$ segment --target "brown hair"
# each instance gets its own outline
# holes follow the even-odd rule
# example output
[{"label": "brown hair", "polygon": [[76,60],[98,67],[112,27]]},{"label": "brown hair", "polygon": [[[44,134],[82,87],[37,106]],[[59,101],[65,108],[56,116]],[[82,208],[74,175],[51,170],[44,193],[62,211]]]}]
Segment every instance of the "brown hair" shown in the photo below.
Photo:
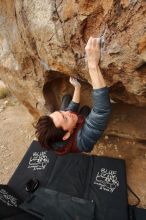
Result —
[{"label": "brown hair", "polygon": [[51,117],[47,116],[41,116],[37,122],[36,126],[35,124],[36,131],[35,133],[38,140],[42,146],[48,149],[50,149],[52,144],[55,142],[60,141],[61,141],[66,132],[61,128],[57,128],[54,123]]}]

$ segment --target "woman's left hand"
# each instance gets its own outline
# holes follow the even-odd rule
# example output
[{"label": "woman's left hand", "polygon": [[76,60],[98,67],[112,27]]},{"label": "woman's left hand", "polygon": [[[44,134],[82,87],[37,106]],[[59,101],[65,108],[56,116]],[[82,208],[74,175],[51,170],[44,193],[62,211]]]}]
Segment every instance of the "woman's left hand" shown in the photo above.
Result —
[{"label": "woman's left hand", "polygon": [[85,48],[87,58],[88,64],[89,69],[95,67],[97,67],[99,65],[100,57],[100,45],[101,47],[100,43],[101,45],[100,41],[101,43],[101,38],[96,38],[90,37]]},{"label": "woman's left hand", "polygon": [[76,78],[72,77],[70,77],[69,82],[76,88],[80,88],[81,86],[81,85]]}]

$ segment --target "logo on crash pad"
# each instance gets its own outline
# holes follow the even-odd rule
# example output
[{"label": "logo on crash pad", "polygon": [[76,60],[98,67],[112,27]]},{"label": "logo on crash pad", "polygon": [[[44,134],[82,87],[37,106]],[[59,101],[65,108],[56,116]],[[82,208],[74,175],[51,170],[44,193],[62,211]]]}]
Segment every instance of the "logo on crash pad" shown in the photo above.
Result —
[{"label": "logo on crash pad", "polygon": [[43,151],[45,152],[34,152],[32,156],[30,157],[29,162],[28,168],[32,168],[34,170],[44,170],[49,162],[49,158],[47,156],[47,151]]},{"label": "logo on crash pad", "polygon": [[5,189],[0,189],[0,199],[2,202],[7,204],[7,206],[17,207],[18,206],[17,202],[17,198],[16,198],[8,193]]},{"label": "logo on crash pad", "polygon": [[105,169],[106,168],[101,168],[101,170],[97,173],[96,177],[96,181],[95,179],[94,184],[97,184],[98,185],[100,190],[108,191],[109,192],[113,193],[115,189],[119,187],[119,182],[117,176],[117,171]]}]

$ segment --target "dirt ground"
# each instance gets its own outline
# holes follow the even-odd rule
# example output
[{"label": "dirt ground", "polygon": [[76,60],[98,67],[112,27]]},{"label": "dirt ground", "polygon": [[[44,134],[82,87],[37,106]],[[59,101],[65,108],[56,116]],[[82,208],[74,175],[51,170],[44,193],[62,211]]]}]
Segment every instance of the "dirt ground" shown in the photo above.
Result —
[{"label": "dirt ground", "polygon": [[[18,165],[29,146],[32,141],[35,137],[34,133],[34,129],[32,125],[33,119],[24,106],[21,105],[15,98],[11,96],[4,99],[0,99],[0,153],[0,184],[6,184]],[[135,133],[135,128],[129,127],[130,131],[128,136],[123,137],[117,137],[116,131],[121,130],[122,136],[127,128],[123,129],[123,116],[120,122],[120,116],[117,121],[117,116],[115,111],[113,122],[115,123],[110,124],[111,130],[108,129],[100,140],[95,147],[92,153],[96,155],[108,156],[118,158],[122,158],[126,160],[126,164],[127,178],[128,183],[134,192],[139,196],[141,200],[140,207],[146,207],[146,148],[146,142],[130,138],[130,134]],[[129,204],[135,204],[136,200],[129,192]],[[142,131],[138,133],[139,137],[143,135]],[[118,120],[118,130],[115,126]],[[143,122],[144,121],[139,121],[139,127]],[[130,116],[127,116],[129,119],[130,121]],[[131,125],[128,124],[127,127]],[[128,109],[126,112],[128,113]]]},{"label": "dirt ground", "polygon": [[0,183],[6,184],[18,165],[31,142],[34,138],[34,130],[32,125],[31,124],[33,119],[24,106],[23,106],[13,97],[8,97],[10,98],[0,99],[0,153],[0,165],[1,163],[0,170]]}]

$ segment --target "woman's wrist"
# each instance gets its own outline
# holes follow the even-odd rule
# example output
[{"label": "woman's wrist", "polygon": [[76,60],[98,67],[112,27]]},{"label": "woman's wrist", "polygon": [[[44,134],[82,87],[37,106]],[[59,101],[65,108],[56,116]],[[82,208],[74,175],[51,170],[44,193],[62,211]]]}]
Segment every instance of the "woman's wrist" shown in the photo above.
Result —
[{"label": "woman's wrist", "polygon": [[94,70],[99,68],[99,64],[95,63],[96,62],[90,63],[88,61],[88,67],[90,71],[90,69],[94,69]]},{"label": "woman's wrist", "polygon": [[80,91],[81,87],[82,86],[78,86],[74,87],[76,91]]}]

